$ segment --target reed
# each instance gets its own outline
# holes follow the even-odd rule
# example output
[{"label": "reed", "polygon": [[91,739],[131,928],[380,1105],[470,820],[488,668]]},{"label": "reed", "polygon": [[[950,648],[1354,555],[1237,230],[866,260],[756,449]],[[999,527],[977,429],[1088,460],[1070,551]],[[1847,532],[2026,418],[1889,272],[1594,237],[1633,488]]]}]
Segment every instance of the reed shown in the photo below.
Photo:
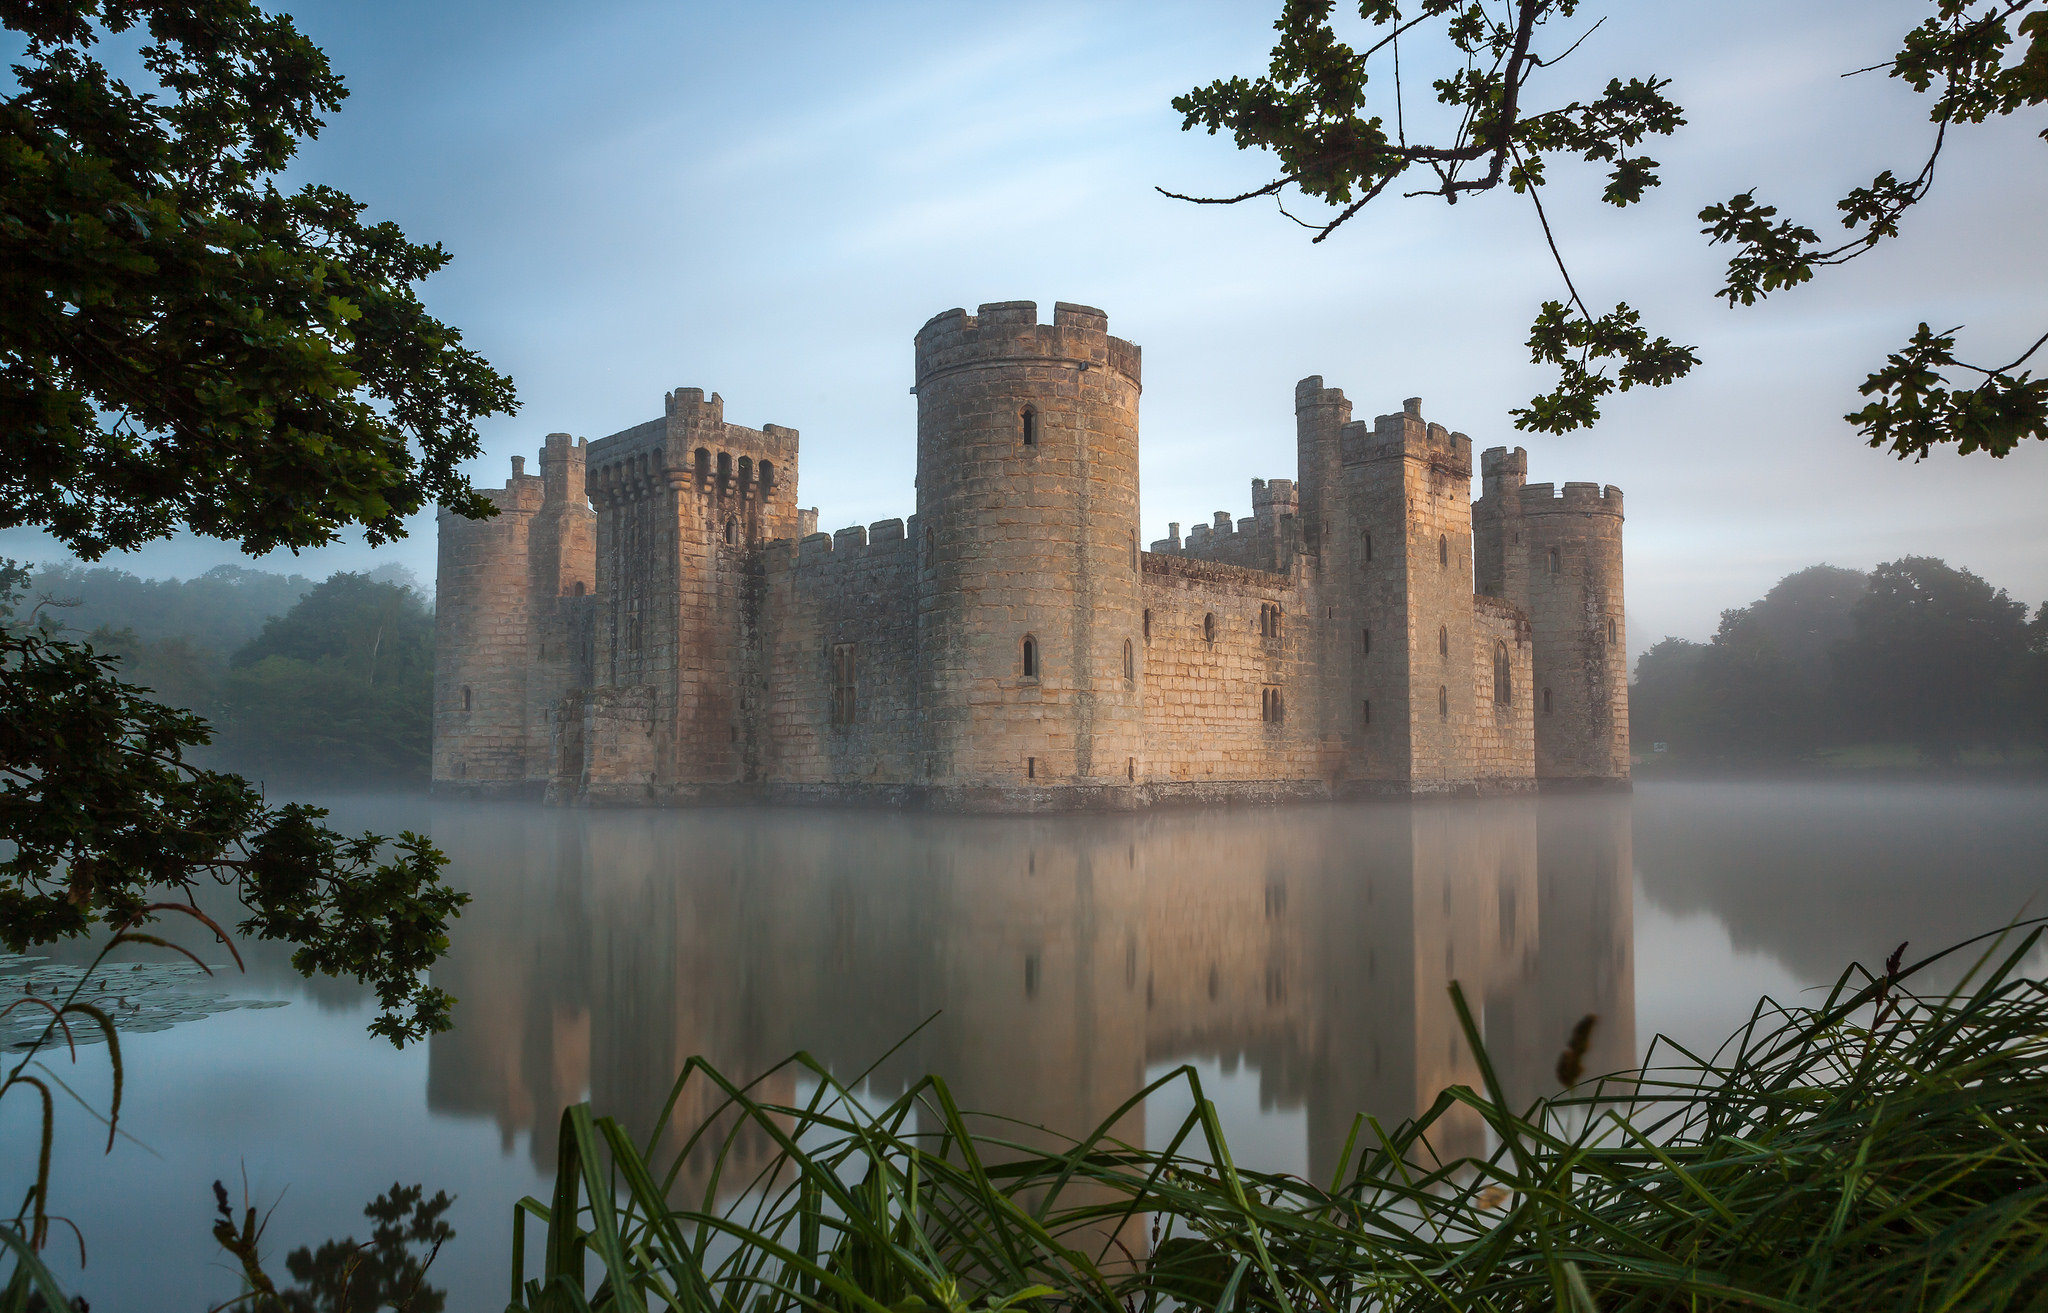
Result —
[{"label": "reed", "polygon": [[[515,1207],[512,1310],[900,1313],[904,1310],[1374,1310],[2045,1309],[2048,1294],[2048,990],[2021,970],[2043,931],[2036,924],[1873,973],[1852,965],[1817,1007],[1761,1002],[1747,1025],[1711,1056],[1659,1041],[1642,1069],[1591,1081],[1520,1110],[1507,1105],[1461,992],[1452,995],[1484,1087],[1446,1089],[1423,1115],[1392,1128],[1362,1115],[1331,1181],[1239,1169],[1192,1068],[1156,1081],[1086,1136],[1051,1142],[1041,1130],[963,1112],[936,1076],[875,1109],[804,1053],[789,1059],[816,1084],[805,1100],[769,1103],[699,1060],[689,1062],[645,1148],[584,1104],[565,1111],[554,1196]],[[1184,1082],[1194,1107],[1160,1151],[1118,1141],[1109,1130],[1145,1097]],[[1486,1123],[1491,1153],[1440,1158],[1431,1131],[1462,1105]],[[1922,997],[1910,982],[1958,953],[1974,956],[1960,986]],[[714,1112],[696,1127],[671,1128],[677,1107],[701,1107],[702,1081],[715,1088]],[[735,1146],[764,1138],[773,1151],[743,1170]],[[537,1275],[528,1276],[527,1223],[538,1223]],[[657,1155],[673,1129],[681,1147]]]}]

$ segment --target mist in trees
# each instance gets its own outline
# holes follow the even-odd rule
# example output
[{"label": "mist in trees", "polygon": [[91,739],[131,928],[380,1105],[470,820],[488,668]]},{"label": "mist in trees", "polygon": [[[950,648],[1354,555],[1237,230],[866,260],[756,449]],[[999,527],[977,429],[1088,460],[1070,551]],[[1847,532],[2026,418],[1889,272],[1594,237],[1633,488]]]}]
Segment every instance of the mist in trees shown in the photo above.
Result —
[{"label": "mist in trees", "polygon": [[425,785],[430,774],[433,623],[432,609],[407,570],[391,566],[369,574],[337,573],[323,582],[226,565],[189,580],[144,580],[118,570],[61,564],[33,571],[31,587],[49,618],[119,662],[119,675],[164,703],[202,715],[213,727],[213,744],[192,754],[205,765],[277,784]]},{"label": "mist in trees", "polygon": [[2007,753],[2048,744],[2048,606],[2029,620],[2027,606],[1978,576],[1936,558],[1908,556],[1867,573],[1821,564],[1786,577],[1753,605],[1724,612],[1715,636],[1706,644],[1668,637],[1640,657],[1631,690],[1631,736],[1640,754],[1663,742],[1676,759],[1731,765],[1784,763],[1839,749],[1874,746],[1911,748],[1924,762],[1949,763],[1973,748]]}]

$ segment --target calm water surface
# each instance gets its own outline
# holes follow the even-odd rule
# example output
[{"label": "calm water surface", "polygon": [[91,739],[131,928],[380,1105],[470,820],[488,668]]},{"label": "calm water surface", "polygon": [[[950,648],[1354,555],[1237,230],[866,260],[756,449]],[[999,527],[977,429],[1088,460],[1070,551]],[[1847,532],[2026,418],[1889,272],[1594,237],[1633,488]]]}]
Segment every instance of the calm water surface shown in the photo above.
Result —
[{"label": "calm water surface", "polygon": [[[869,1080],[882,1097],[927,1070],[945,1075],[962,1104],[1079,1132],[1156,1075],[1192,1063],[1220,1106],[1240,1162],[1326,1175],[1357,1110],[1396,1121],[1475,1072],[1452,1021],[1445,985],[1455,978],[1480,1002],[1488,1048],[1518,1097],[1551,1091],[1548,1073],[1574,1021],[1598,1013],[1590,1068],[1628,1066],[1658,1032],[1709,1045],[1745,1019],[1762,993],[1790,998],[1906,941],[1930,949],[2048,905],[2048,785],[1672,784],[1643,784],[1632,797],[1331,806],[1046,820],[775,810],[620,813],[352,798],[331,804],[343,827],[426,830],[453,857],[453,881],[476,895],[436,981],[460,998],[456,1031],[400,1053],[363,1033],[368,1001],[354,986],[301,982],[274,948],[255,945],[235,997],[290,1000],[286,1008],[228,1011],[126,1039],[129,1132],[111,1155],[78,1105],[60,1109],[56,1202],[85,1232],[89,1265],[58,1255],[98,1312],[203,1307],[234,1295],[237,1281],[209,1240],[213,1179],[275,1211],[266,1237],[277,1275],[287,1248],[366,1229],[360,1206],[397,1180],[456,1193],[456,1239],[433,1269],[454,1310],[502,1308],[508,1287],[511,1201],[547,1189],[560,1108],[584,1097],[633,1126],[649,1121],[690,1054],[749,1078],[801,1047],[850,1079],[918,1030]],[[17,1191],[33,1133],[26,1100],[9,1100],[4,1188]],[[108,1084],[103,1049],[51,1064],[78,1093],[103,1106]],[[1184,1107],[1149,1107],[1129,1133],[1164,1138]]]}]

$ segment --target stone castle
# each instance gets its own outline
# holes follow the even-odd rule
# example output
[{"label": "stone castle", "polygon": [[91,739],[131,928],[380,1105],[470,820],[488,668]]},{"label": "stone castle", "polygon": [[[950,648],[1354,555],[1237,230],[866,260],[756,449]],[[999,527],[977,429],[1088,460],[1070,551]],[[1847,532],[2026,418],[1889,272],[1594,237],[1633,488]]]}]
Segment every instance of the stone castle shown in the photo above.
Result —
[{"label": "stone castle", "polygon": [[941,313],[916,334],[917,513],[825,536],[797,501],[798,432],[727,423],[721,397],[686,388],[667,394],[663,416],[594,442],[549,434],[535,477],[517,457],[490,521],[440,516],[433,769],[437,789],[538,794],[559,802],[865,801],[987,811],[1138,808],[1159,803],[1337,797],[1373,793],[1500,793],[1558,785],[1626,787],[1629,778],[1620,491],[1591,484],[1526,484],[1526,452],[1495,447],[1481,456],[1482,497],[1471,500],[1471,440],[1423,419],[1418,398],[1367,424],[1318,376],[1296,385],[1297,480],[1252,480],[1252,515],[1139,542],[1139,347],[1109,335],[1102,311],[1061,302],[1047,325],[1030,302]]}]

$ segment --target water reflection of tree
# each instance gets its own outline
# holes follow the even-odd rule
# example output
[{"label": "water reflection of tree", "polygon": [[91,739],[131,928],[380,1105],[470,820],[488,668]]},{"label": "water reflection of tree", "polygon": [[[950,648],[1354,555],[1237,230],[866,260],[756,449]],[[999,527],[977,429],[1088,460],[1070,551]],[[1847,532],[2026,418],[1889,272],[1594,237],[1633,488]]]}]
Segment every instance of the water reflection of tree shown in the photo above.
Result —
[{"label": "water reflection of tree", "polygon": [[[1549,1071],[1574,1021],[1599,1012],[1589,1071],[1624,1066],[1633,1056],[1629,803],[1605,797],[1032,820],[771,811],[570,813],[478,808],[437,818],[435,832],[478,897],[437,980],[463,1000],[457,1030],[432,1042],[429,1101],[436,1110],[492,1116],[507,1138],[530,1131],[536,1162],[548,1165],[558,1108],[584,1094],[636,1127],[651,1125],[685,1057],[701,1052],[727,1073],[758,1073],[800,1047],[851,1076],[917,1030],[871,1077],[870,1092],[886,1099],[925,1070],[945,1075],[963,1105],[1075,1132],[1090,1128],[1141,1086],[1147,1066],[1204,1057],[1257,1070],[1262,1103],[1307,1109],[1310,1169],[1328,1171],[1359,1109],[1396,1121],[1476,1072],[1457,1035],[1444,987],[1455,977],[1484,1005],[1486,1037],[1517,1097],[1556,1087]],[[1135,1114],[1122,1131],[1142,1140]]]}]

